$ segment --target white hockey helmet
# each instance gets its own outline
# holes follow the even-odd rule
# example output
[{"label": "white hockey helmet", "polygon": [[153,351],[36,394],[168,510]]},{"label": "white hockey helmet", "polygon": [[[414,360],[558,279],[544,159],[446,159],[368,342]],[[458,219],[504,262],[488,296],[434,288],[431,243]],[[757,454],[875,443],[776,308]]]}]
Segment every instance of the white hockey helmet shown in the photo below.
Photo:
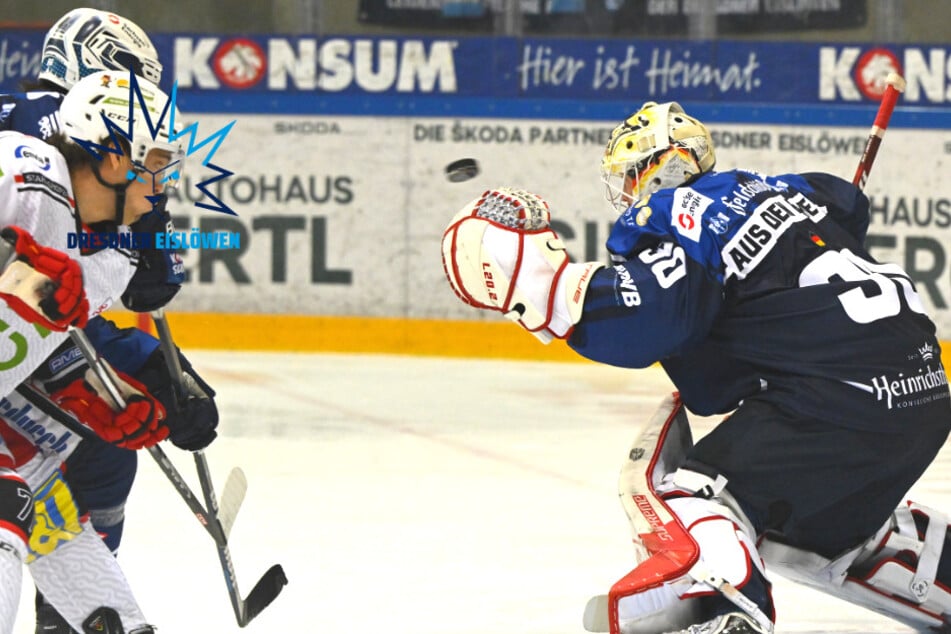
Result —
[{"label": "white hockey helmet", "polygon": [[[115,217],[118,224],[124,215],[126,190],[136,180],[152,183],[160,191],[177,186],[183,174],[186,149],[180,138],[175,138],[182,128],[180,112],[174,110],[175,131],[170,130],[173,106],[167,95],[148,80],[135,78],[142,99],[132,90],[131,74],[127,72],[101,71],[84,77],[65,96],[59,110],[62,133],[73,142],[82,146],[93,155],[103,155],[103,141],[111,138],[124,139],[129,145],[132,166],[123,183],[109,183],[103,179],[97,162],[92,161],[92,170],[100,184],[115,190]],[[153,150],[167,152],[154,172],[146,166],[146,159]],[[132,124],[129,126],[130,98],[132,103]]]},{"label": "white hockey helmet", "polygon": [[646,102],[642,107],[613,130],[602,159],[601,176],[607,187],[606,196],[618,212],[622,212],[636,202],[660,189],[681,185],[696,176],[712,169],[715,163],[715,157],[712,139],[706,127],[697,120],[685,114],[681,106],[674,102],[662,103]]},{"label": "white hockey helmet", "polygon": [[116,14],[90,8],[81,8],[70,11],[58,20],[48,32],[44,42],[38,79],[48,81],[66,90],[71,89],[79,80],[93,72],[104,70],[128,70],[156,84],[160,81],[162,69],[155,47],[144,31],[133,22]]}]

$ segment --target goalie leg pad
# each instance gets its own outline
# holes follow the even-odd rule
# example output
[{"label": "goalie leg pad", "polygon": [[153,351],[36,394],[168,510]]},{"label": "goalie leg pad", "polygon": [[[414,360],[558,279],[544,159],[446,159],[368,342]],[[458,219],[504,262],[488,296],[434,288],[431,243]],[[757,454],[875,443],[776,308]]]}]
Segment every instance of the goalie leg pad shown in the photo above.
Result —
[{"label": "goalie leg pad", "polygon": [[[662,579],[654,572],[664,567],[663,553],[653,555],[612,587],[610,596],[616,601],[617,618],[611,630],[621,634],[643,634],[682,629],[711,617],[704,612],[715,605],[729,606],[720,596],[722,581],[742,592],[750,604],[754,604],[770,623],[773,619],[772,604],[764,570],[748,528],[739,524],[733,512],[717,500],[692,497],[684,497],[667,501],[670,509],[686,527],[690,536],[698,546],[700,556],[696,564],[676,578],[657,583]],[[726,597],[729,601],[736,603],[733,598]]]},{"label": "goalie leg pad", "polygon": [[772,627],[772,603],[767,582],[754,543],[753,530],[735,502],[724,489],[726,478],[713,478],[680,467],[692,443],[687,416],[675,394],[665,399],[634,443],[619,478],[619,494],[632,526],[632,534],[639,565],[612,587],[607,600],[607,618],[602,620],[591,608],[586,625],[590,630],[605,621],[613,634],[635,634],[682,629],[705,620],[703,610],[721,608],[721,596],[750,614],[769,632]]},{"label": "goalie leg pad", "polygon": [[762,541],[760,552],[770,570],[803,584],[889,617],[916,629],[939,628],[951,626],[951,579],[941,576],[951,574],[951,553],[944,549],[949,540],[947,517],[935,510],[913,503],[898,508],[880,530],[862,545],[833,560],[769,539]]}]

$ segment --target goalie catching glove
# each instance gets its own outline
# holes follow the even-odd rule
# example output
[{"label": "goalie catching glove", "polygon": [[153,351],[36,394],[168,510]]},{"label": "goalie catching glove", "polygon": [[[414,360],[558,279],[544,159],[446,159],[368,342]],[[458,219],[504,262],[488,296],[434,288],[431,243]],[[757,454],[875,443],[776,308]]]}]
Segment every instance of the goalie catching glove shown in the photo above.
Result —
[{"label": "goalie catching glove", "polygon": [[84,289],[80,264],[63,252],[37,243],[29,232],[15,226],[8,226],[0,230],[0,238],[12,247],[17,257],[0,275],[0,296],[14,312],[27,321],[55,331],[66,331],[70,325],[81,328],[87,324],[89,308]]},{"label": "goalie catching glove", "polygon": [[151,396],[143,385],[124,373],[112,371],[114,380],[126,403],[126,407],[118,412],[111,405],[111,397],[108,402],[100,394],[108,394],[90,368],[85,378],[81,377],[51,395],[52,400],[65,410],[71,413],[88,426],[106,441],[127,449],[137,449],[151,447],[167,437],[170,429],[164,424],[165,410],[161,403]]},{"label": "goalie catching glove", "polygon": [[584,297],[594,272],[604,265],[597,263],[570,263],[564,243],[550,227],[550,214],[547,202],[535,194],[519,189],[501,188],[487,191],[469,203],[452,219],[442,238],[442,253],[445,272],[454,291],[466,303],[477,308],[500,311],[547,344],[554,337],[567,338],[581,317]]}]

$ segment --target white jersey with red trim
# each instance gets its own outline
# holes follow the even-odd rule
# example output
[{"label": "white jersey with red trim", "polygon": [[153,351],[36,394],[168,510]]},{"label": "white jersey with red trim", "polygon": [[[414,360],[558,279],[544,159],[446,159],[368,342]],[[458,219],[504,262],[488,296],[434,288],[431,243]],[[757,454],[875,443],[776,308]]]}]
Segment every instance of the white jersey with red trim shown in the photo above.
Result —
[{"label": "white jersey with red trim", "polygon": [[0,465],[14,469],[34,491],[57,470],[81,441],[81,437],[36,408],[17,392],[13,392],[0,398]]},{"label": "white jersey with red trim", "polygon": [[[0,227],[15,225],[29,232],[38,243],[60,250],[77,259],[83,267],[84,285],[92,314],[97,314],[108,307],[120,296],[134,272],[135,262],[127,255],[115,249],[108,249],[81,258],[78,248],[69,246],[68,237],[77,232],[79,225],[66,161],[55,148],[40,140],[17,132],[0,132]],[[66,338],[67,334],[42,330],[25,321],[4,303],[0,301],[0,396],[7,395],[33,372]]]}]

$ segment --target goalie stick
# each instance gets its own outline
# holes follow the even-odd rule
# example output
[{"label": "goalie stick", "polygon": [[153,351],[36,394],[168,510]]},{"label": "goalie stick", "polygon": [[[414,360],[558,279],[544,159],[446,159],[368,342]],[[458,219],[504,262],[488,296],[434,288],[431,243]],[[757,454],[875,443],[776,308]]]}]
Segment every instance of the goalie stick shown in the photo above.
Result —
[{"label": "goalie stick", "polygon": [[[199,450],[193,453],[199,480],[210,520],[211,532],[217,547],[220,561],[237,623],[243,628],[276,598],[288,582],[281,564],[276,564],[267,570],[244,599],[240,596],[235,572],[228,544],[228,537],[240,504],[222,497],[222,506],[218,505],[207,461],[203,451]],[[177,350],[162,308],[150,313],[159,335],[161,348],[174,384],[173,394],[176,401],[182,402],[187,392]],[[227,494],[229,484],[243,492],[247,485],[242,471],[234,469],[225,488]]]},{"label": "goalie stick", "polygon": [[904,91],[906,83],[902,76],[892,71],[885,79],[885,90],[862,155],[853,178],[852,183],[860,189],[864,189],[874,161],[900,94]]}]

